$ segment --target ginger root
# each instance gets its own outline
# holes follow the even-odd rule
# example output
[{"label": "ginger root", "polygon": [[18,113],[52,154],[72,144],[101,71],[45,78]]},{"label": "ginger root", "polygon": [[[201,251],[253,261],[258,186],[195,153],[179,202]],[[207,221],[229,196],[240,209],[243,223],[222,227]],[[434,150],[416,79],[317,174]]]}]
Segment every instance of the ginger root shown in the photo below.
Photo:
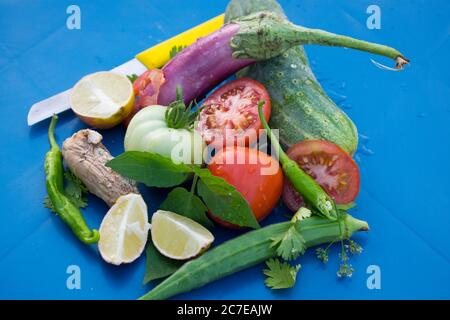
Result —
[{"label": "ginger root", "polygon": [[139,193],[135,183],[131,180],[123,177],[104,165],[113,158],[107,149],[101,142],[103,138],[101,134],[93,130],[87,129],[83,129],[74,134],[63,143],[62,152],[64,160],[71,171],[76,176],[85,184],[89,191],[105,201],[111,207],[120,196],[131,193]]}]

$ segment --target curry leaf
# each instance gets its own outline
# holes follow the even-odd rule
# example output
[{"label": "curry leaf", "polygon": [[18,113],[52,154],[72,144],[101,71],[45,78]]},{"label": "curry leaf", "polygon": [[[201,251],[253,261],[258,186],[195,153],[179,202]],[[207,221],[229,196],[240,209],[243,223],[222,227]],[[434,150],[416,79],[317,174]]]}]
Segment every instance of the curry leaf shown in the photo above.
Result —
[{"label": "curry leaf", "polygon": [[200,180],[198,183],[197,188],[198,193],[213,214],[222,220],[236,225],[245,227],[258,228],[260,227],[248,203],[239,192],[222,178],[212,175],[210,171],[206,169],[197,168],[193,168],[194,172],[199,176]]},{"label": "curry leaf", "polygon": [[160,207],[161,209],[171,211],[176,213],[187,217],[201,224],[206,227],[212,227],[213,225],[211,221],[207,218],[206,213],[207,209],[199,197],[192,193],[181,187],[177,187],[170,192],[165,200]]},{"label": "curry leaf", "polygon": [[106,165],[123,176],[139,182],[141,182],[150,187],[171,187],[176,186],[184,182],[192,171],[191,167],[182,163],[176,164],[170,159],[155,153],[136,151],[127,151],[107,163]]}]

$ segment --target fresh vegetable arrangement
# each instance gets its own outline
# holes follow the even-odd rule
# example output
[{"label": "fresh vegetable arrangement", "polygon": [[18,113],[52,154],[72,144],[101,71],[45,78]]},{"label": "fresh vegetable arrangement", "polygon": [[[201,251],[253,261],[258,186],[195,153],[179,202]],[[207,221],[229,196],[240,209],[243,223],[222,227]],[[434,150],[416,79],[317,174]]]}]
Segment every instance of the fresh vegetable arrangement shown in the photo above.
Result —
[{"label": "fresh vegetable arrangement", "polygon": [[[351,276],[354,270],[348,261],[350,255],[360,253],[363,249],[350,238],[357,232],[369,230],[367,222],[352,217],[347,211],[353,207],[360,189],[360,171],[352,157],[358,142],[356,125],[327,96],[313,74],[301,44],[314,44],[352,48],[394,58],[399,69],[409,61],[393,48],[319,30],[297,26],[288,21],[279,4],[273,0],[232,0],[228,6],[223,27],[189,46],[176,46],[168,53],[172,59],[160,69],[151,69],[140,75],[118,76],[111,72],[102,72],[84,77],[73,89],[71,99],[72,108],[83,121],[96,128],[108,128],[121,122],[125,124],[124,152],[114,158],[102,143],[102,134],[91,129],[80,130],[67,139],[60,150],[54,136],[57,117],[53,116],[49,130],[50,149],[45,158],[46,185],[48,194],[44,204],[58,214],[80,240],[87,244],[97,243],[101,257],[107,262],[116,265],[134,262],[145,250],[147,259],[144,283],[166,278],[140,299],[165,299],[194,289],[249,267],[265,262],[265,285],[273,290],[293,287],[300,267],[297,260],[309,248],[326,243],[326,248],[315,248],[318,259],[327,263],[329,247],[335,243],[341,243],[339,277]],[[85,195],[88,191],[100,198],[109,206],[98,231],[89,229],[80,210],[87,206]],[[151,216],[137,185],[169,189],[166,198]],[[215,224],[226,228],[241,229],[242,234],[221,244],[215,245],[214,228]],[[283,210],[290,218],[284,222],[260,226],[281,200],[285,203]],[[239,77],[214,90],[201,104],[196,103],[216,85],[237,71]],[[271,144],[268,151],[264,142],[267,136]],[[63,158],[67,168],[64,173]]]}]

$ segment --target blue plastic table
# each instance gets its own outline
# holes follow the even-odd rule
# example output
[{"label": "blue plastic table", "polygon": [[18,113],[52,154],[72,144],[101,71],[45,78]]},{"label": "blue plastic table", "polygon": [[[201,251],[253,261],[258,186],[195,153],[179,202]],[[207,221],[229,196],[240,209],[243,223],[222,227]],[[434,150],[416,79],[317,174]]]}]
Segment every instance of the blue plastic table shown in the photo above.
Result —
[{"label": "blue plastic table", "polygon": [[[201,299],[335,299],[450,298],[450,211],[449,180],[450,139],[449,22],[450,1],[419,1],[365,1],[287,0],[281,2],[292,21],[398,47],[413,63],[403,72],[389,72],[378,69],[370,61],[370,54],[336,48],[308,47],[307,51],[317,76],[329,94],[354,120],[360,131],[360,146],[356,156],[362,175],[362,189],[352,214],[370,223],[371,231],[355,238],[364,246],[364,252],[352,260],[355,272],[352,279],[340,280],[335,276],[339,261],[337,248],[331,252],[329,264],[323,266],[310,251],[299,260],[302,265],[295,288],[277,292],[267,289],[263,283],[262,266],[257,266],[178,297]],[[68,30],[66,25],[68,1],[12,1],[0,0],[0,103],[2,118],[0,146],[0,298],[104,299],[137,298],[152,287],[142,285],[145,257],[129,265],[114,267],[102,261],[95,247],[89,248],[79,242],[60,219],[41,205],[45,194],[43,160],[48,147],[46,132],[49,121],[28,128],[26,116],[31,104],[70,87],[83,75],[100,70],[107,70],[131,58],[136,53],[222,12],[227,1],[192,0],[188,2],[171,0],[95,1],[78,0],[76,4],[81,8],[81,30]],[[57,126],[57,136],[59,143],[85,125],[69,111],[63,114]],[[90,226],[98,226],[107,209],[106,204],[91,196],[85,215]],[[122,152],[123,127],[102,132],[106,146],[116,155]],[[381,10],[381,30],[369,30],[366,26],[367,6],[377,4]],[[78,265],[81,271],[81,289],[69,290],[66,285],[69,265]],[[151,214],[165,196],[161,191],[142,189]],[[369,290],[367,267],[377,265],[381,271],[381,288]],[[235,234],[216,226],[215,231],[219,242]],[[282,220],[283,210],[280,206],[265,223]],[[377,61],[388,64],[393,62],[376,57]]]}]

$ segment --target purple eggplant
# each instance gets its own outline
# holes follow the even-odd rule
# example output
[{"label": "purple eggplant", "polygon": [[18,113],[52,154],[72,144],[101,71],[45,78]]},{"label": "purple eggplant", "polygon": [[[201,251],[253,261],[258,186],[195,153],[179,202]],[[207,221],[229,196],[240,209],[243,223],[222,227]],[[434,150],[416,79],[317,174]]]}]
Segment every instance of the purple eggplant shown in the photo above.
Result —
[{"label": "purple eggplant", "polygon": [[263,11],[246,16],[225,25],[219,30],[205,37],[201,38],[183,50],[163,67],[165,81],[160,90],[158,98],[158,104],[167,105],[176,99],[176,87],[180,86],[183,90],[185,102],[200,98],[212,88],[228,77],[244,67],[250,65],[256,61],[270,59],[297,45],[313,44],[345,47],[369,52],[388,57],[396,61],[396,67],[400,69],[409,62],[400,52],[393,48],[323,31],[318,29],[311,29],[295,25],[275,14],[270,12]]},{"label": "purple eggplant", "polygon": [[184,49],[179,53],[163,67],[165,82],[160,91],[158,98],[158,103],[162,105],[167,105],[174,100],[177,86],[182,87],[185,103],[191,101],[207,92],[231,74],[256,61],[255,59],[245,59],[233,58],[232,54],[233,52],[229,44],[232,37],[236,34],[239,29],[239,24],[227,24],[217,31],[205,37],[199,39],[193,44]]}]

